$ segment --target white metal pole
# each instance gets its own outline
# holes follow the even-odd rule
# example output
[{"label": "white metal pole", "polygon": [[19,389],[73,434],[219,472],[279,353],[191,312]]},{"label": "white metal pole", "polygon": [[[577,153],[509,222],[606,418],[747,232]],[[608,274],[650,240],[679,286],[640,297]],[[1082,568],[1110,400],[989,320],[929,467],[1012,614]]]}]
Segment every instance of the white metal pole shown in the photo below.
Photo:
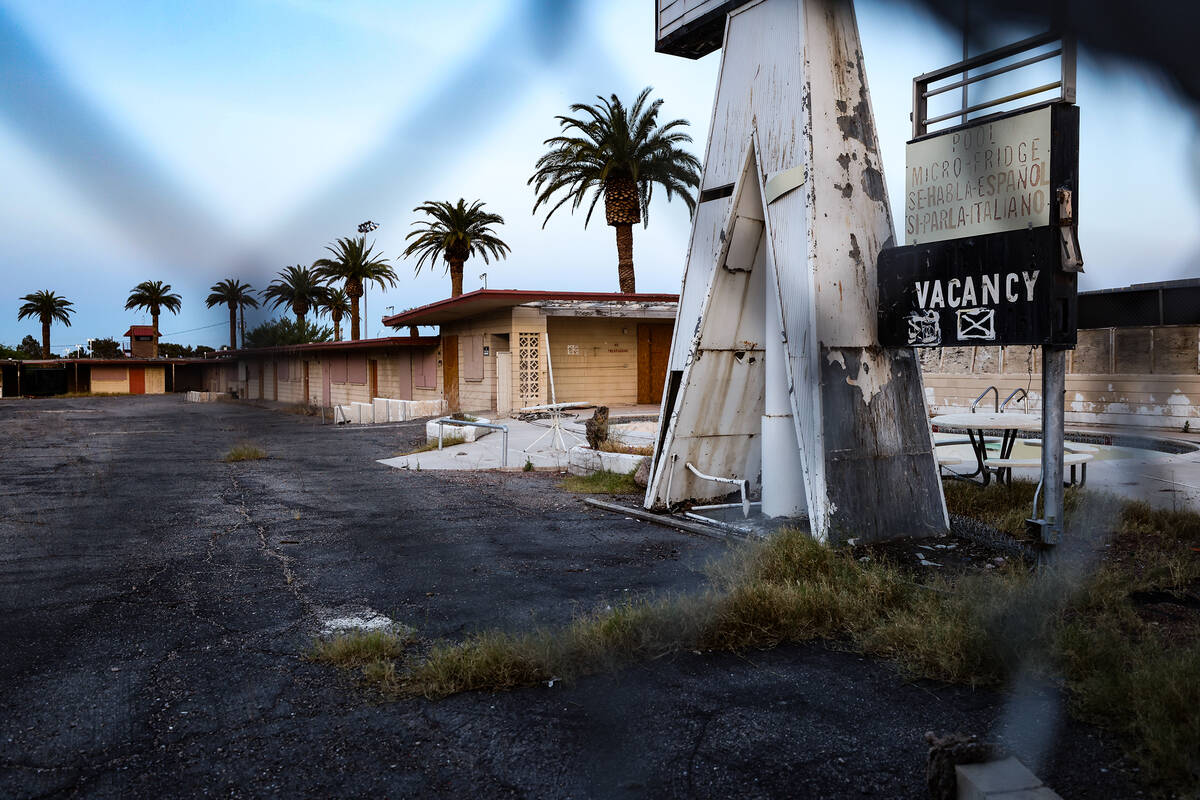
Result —
[{"label": "white metal pole", "polygon": [[1064,518],[1064,437],[1065,397],[1065,350],[1046,345],[1042,350],[1043,435],[1042,469],[1043,491],[1042,539],[1044,544],[1056,544],[1061,540]]},{"label": "white metal pole", "polygon": [[[800,516],[808,513],[804,484],[803,466],[793,418],[787,382],[785,342],[775,266],[771,257],[765,258],[766,279],[764,376],[765,380],[764,411],[761,424],[762,490],[762,514],[769,517]],[[766,249],[765,240],[760,247]]]}]

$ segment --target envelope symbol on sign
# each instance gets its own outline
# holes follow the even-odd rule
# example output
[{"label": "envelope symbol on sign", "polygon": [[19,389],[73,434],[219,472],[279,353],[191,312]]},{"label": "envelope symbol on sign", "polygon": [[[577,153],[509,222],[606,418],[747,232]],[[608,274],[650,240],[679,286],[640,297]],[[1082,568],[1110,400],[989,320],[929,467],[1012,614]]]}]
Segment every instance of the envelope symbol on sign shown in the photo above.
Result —
[{"label": "envelope symbol on sign", "polygon": [[957,338],[961,340],[995,340],[996,336],[995,327],[995,308],[974,308],[972,309],[958,309],[957,314]]}]

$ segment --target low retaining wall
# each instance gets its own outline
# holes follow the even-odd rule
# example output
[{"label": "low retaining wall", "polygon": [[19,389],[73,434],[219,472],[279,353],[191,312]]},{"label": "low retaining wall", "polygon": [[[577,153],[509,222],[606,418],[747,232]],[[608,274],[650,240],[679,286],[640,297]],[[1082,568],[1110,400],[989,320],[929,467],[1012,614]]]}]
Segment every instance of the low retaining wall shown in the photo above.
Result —
[{"label": "low retaining wall", "polygon": [[[491,428],[480,428],[468,425],[459,425],[443,424],[442,429],[443,441],[453,438],[460,439],[464,442],[474,442],[479,438],[493,432]],[[437,442],[439,425],[435,422],[431,421],[426,423],[426,437],[428,442]],[[477,417],[473,421],[485,423],[493,423],[492,419]]]},{"label": "low retaining wall", "polygon": [[348,405],[335,406],[335,422],[342,423],[367,424],[406,421],[445,414],[446,405],[444,400],[399,400],[388,398],[374,398],[371,403],[352,402]]},{"label": "low retaining wall", "polygon": [[185,402],[194,402],[198,403],[207,402],[215,402],[222,399],[226,399],[231,397],[230,393],[224,392],[192,391],[188,391],[185,395]]},{"label": "low retaining wall", "polygon": [[645,456],[632,454],[598,451],[586,446],[577,446],[569,450],[568,457],[568,470],[571,475],[588,475],[602,470],[617,473],[627,474],[636,469]]}]

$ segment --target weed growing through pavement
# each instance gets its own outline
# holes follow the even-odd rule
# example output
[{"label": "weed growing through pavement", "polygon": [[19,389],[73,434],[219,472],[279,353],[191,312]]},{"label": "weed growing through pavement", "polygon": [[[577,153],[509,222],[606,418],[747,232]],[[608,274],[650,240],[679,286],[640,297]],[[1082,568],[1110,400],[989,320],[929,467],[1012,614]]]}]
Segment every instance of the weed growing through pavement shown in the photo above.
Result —
[{"label": "weed growing through pavement", "polygon": [[235,462],[266,459],[268,456],[266,452],[260,448],[250,443],[239,443],[232,448],[224,455],[223,460],[230,463]]},{"label": "weed growing through pavement", "polygon": [[[395,453],[396,457],[411,455],[438,450],[438,443],[436,439],[409,450]],[[443,437],[443,447],[449,447],[465,443],[465,438],[460,435]]]},{"label": "weed growing through pavement", "polygon": [[[889,659],[910,675],[974,685],[1001,685],[1020,669],[1066,683],[1074,713],[1120,734],[1128,752],[1144,766],[1147,777],[1169,791],[1192,791],[1200,768],[1200,514],[1157,510],[1101,493],[1071,493],[1068,537],[1097,540],[1090,559],[1034,574],[1017,565],[987,573],[931,578],[921,585],[899,567],[882,561],[857,562],[848,551],[821,546],[799,530],[784,530],[762,543],[744,545],[710,567],[710,588],[693,595],[634,598],[581,615],[567,625],[516,633],[484,631],[457,642],[435,642],[421,658],[405,658],[402,644],[341,658],[362,667],[364,681],[389,695],[436,698],[471,690],[497,691],[572,679],[686,651],[744,651],[821,638],[847,649]],[[1034,487],[1018,483],[964,492],[954,483],[946,485],[949,511],[1020,531]]]},{"label": "weed growing through pavement", "polygon": [[584,476],[569,475],[561,482],[560,487],[566,491],[576,493],[605,494],[627,494],[639,492],[640,490],[633,478],[634,472],[622,473],[601,470]]}]

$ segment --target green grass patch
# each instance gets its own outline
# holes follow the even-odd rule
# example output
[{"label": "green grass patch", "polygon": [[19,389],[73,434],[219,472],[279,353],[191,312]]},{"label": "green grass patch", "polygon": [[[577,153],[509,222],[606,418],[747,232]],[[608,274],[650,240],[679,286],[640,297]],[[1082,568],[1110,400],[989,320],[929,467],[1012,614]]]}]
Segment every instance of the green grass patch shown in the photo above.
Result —
[{"label": "green grass patch", "polygon": [[560,483],[560,488],[569,492],[591,494],[608,494],[612,495],[637,493],[641,491],[633,478],[633,472],[627,473],[621,473],[602,470],[583,476],[569,475]]},{"label": "green grass patch", "polygon": [[[434,451],[438,450],[438,441],[434,439],[412,449],[395,453],[396,457]],[[442,447],[450,447],[465,443],[465,438],[459,434],[452,436],[444,436],[442,442]]]},{"label": "green grass patch", "polygon": [[229,463],[264,459],[268,458],[268,454],[260,448],[250,443],[239,443],[233,447],[223,456],[223,460]]}]

